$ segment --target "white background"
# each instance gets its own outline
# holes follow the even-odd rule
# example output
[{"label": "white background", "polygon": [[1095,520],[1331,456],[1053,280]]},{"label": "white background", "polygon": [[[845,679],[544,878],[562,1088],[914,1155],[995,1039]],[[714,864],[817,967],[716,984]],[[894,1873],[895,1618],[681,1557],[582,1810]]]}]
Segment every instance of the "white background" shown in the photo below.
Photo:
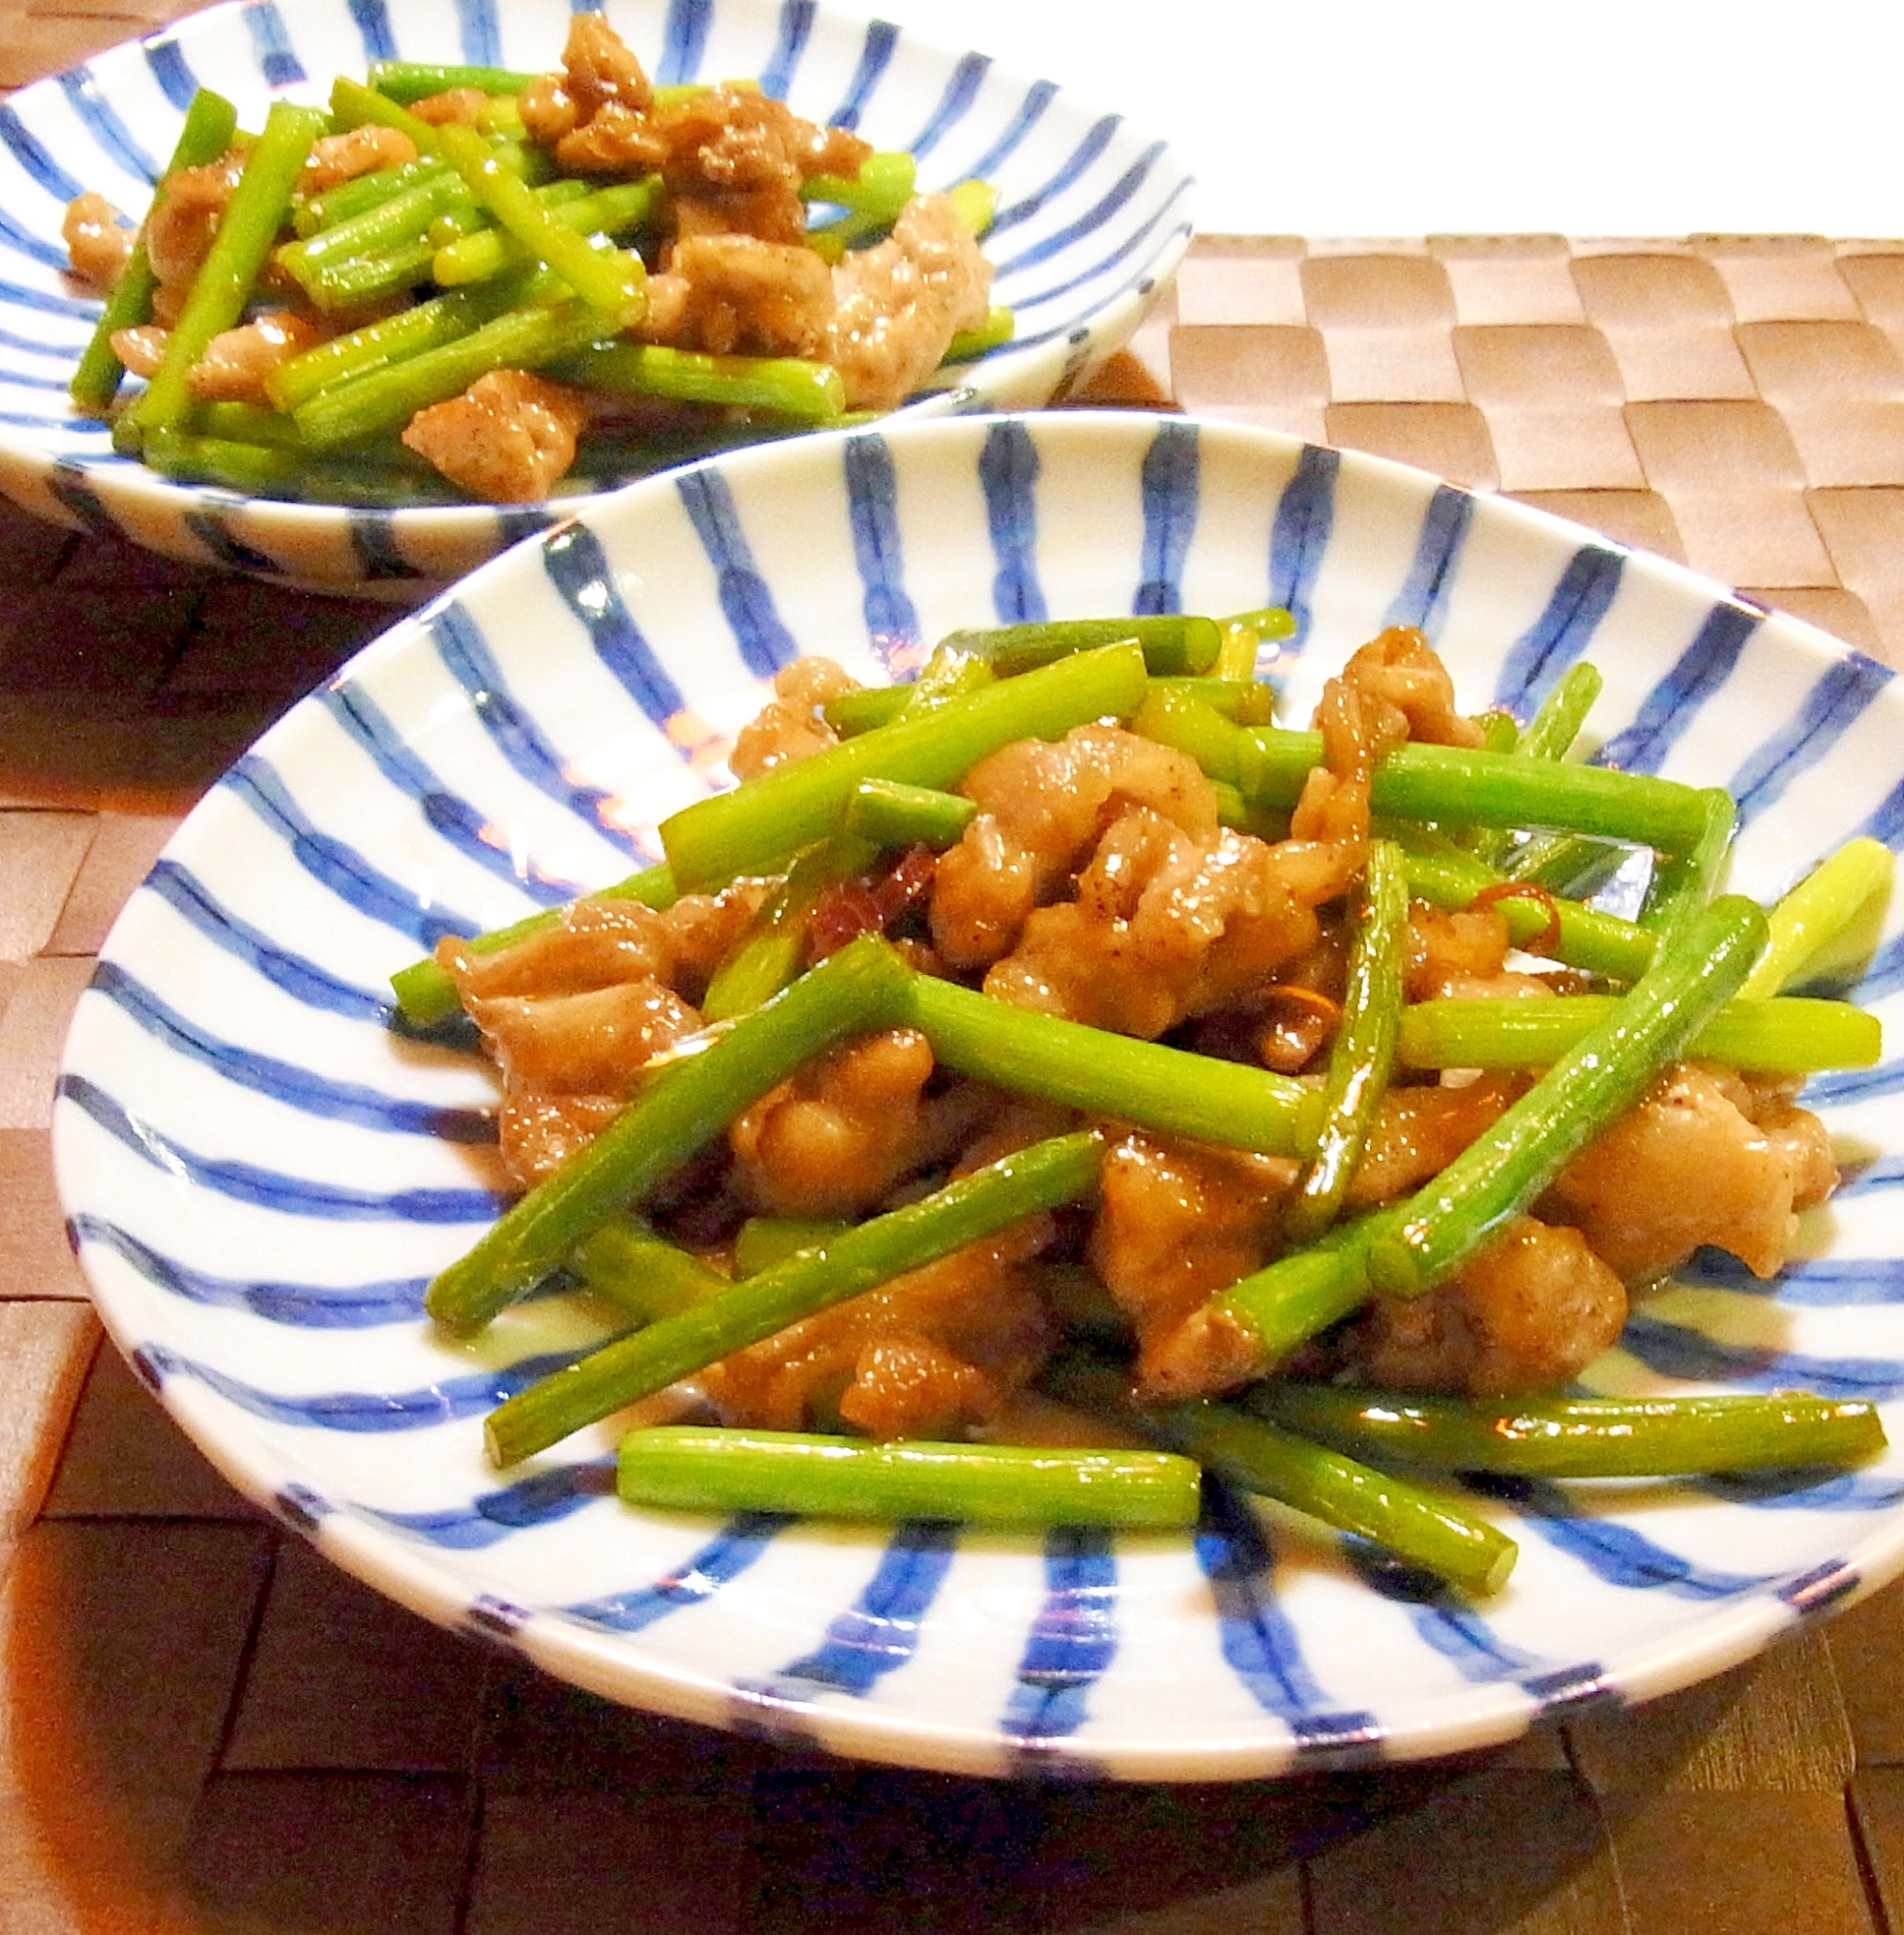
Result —
[{"label": "white background", "polygon": [[1005,68],[1056,80],[1177,146],[1199,175],[1198,226],[1205,232],[1377,236],[1545,231],[1578,235],[1802,232],[1869,237],[1904,234],[1904,5],[1889,0],[848,0],[937,44],[989,52]]}]

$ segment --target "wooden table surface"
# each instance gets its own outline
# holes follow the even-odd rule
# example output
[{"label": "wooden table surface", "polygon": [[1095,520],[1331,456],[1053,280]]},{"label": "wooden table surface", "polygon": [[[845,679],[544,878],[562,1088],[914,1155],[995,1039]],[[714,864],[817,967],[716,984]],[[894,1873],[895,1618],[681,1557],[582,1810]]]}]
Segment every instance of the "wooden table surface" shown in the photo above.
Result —
[{"label": "wooden table surface", "polygon": [[[1011,1786],[831,1762],[612,1709],[472,1640],[433,1629],[339,1574],[219,1480],[102,1340],[63,1235],[46,1161],[52,1080],[66,1023],[110,920],[182,814],[259,729],[389,621],[386,608],[303,597],[0,513],[0,1935],[116,1931],[570,1932],[1092,1930],[1098,1935],[1713,1934],[1904,1929],[1904,1593],[1894,1589],[1717,1682],[1641,1710],[1593,1712],[1510,1748],[1451,1764],[1216,1787]],[[1099,386],[1099,399],[1166,402],[1401,458],[1549,507],[1703,570],[1904,665],[1904,244],[1796,237],[1580,241],[1522,236],[1370,242],[1213,237],[1197,244],[1168,303]],[[134,0],[0,3],[0,87],[12,87],[160,22]]]}]

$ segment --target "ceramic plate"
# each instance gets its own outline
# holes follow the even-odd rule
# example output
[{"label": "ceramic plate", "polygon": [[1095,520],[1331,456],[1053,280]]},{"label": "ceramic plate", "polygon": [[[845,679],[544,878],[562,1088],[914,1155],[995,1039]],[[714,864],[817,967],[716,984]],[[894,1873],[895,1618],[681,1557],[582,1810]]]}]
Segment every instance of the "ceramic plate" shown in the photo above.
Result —
[{"label": "ceramic plate", "polygon": [[[923,421],[774,446],[652,479],[494,563],[382,638],[266,735],[190,818],[111,935],[67,1047],[54,1148],[74,1240],[117,1344],[221,1469],[341,1564],[435,1621],[492,1633],[552,1672],[630,1704],[853,1754],[947,1770],[1206,1779],[1428,1755],[1502,1742],[1556,1712],[1651,1697],[1730,1665],[1904,1564],[1904,1454],[1851,1474],[1689,1485],[1520,1487],[1482,1502],[1523,1546],[1510,1589],[1482,1606],[1424,1595],[1357,1548],[1273,1514],[1219,1509],[1197,1537],[843,1529],[751,1514],[722,1522],[623,1508],[610,1494],[610,1434],[586,1434],[502,1478],[481,1461],[480,1414],[543,1362],[594,1335],[580,1308],[558,1298],[517,1308],[474,1345],[446,1344],[419,1317],[425,1278],[470,1243],[498,1206],[482,1066],[388,1030],[384,978],[444,934],[489,928],[653,860],[656,819],[722,782],[724,750],[775,669],[799,652],[831,653],[870,679],[906,671],[948,629],[1034,616],[1287,605],[1295,613],[1291,709],[1305,716],[1324,674],[1383,625],[1418,624],[1447,654],[1464,706],[1528,709],[1584,654],[1607,674],[1595,723],[1621,765],[1732,789],[1742,812],[1735,881],[1766,899],[1854,832],[1894,837],[1904,787],[1904,713],[1886,669],[1654,558],[1408,469],[1239,428],[1118,413]],[[1904,1436],[1904,1244],[1896,1210],[1904,1127],[1896,1064],[1811,1087],[1849,1171],[1843,1193],[1805,1221],[1799,1260],[1770,1284],[1707,1256],[1643,1307],[1588,1383],[1606,1391],[1804,1386],[1885,1401]],[[1890,935],[1857,997],[1894,1018],[1904,943]]]},{"label": "ceramic plate", "polygon": [[[99,308],[63,275],[62,215],[70,198],[92,188],[131,214],[142,212],[197,84],[233,99],[243,127],[258,127],[273,97],[322,102],[339,73],[361,76],[372,59],[470,62],[542,71],[557,64],[572,11],[569,0],[245,0],[217,8],[15,94],[0,111],[0,490],[33,513],[83,528],[114,530],[162,552],[283,580],[413,602],[566,511],[587,506],[586,483],[557,507],[449,506],[393,512],[263,501],[214,489],[175,486],[112,454],[104,426],[71,412],[64,393]],[[1084,104],[1050,82],[1010,75],[983,54],[950,51],[809,0],[612,0],[605,11],[659,82],[752,75],[811,119],[852,127],[879,147],[910,149],[924,189],[981,175],[999,189],[998,215],[984,246],[996,268],[995,300],[1015,310],[1016,340],[975,362],[946,371],[907,413],[1030,408],[1060,395],[1130,337],[1189,241],[1191,182],[1174,153],[1119,116]]]}]

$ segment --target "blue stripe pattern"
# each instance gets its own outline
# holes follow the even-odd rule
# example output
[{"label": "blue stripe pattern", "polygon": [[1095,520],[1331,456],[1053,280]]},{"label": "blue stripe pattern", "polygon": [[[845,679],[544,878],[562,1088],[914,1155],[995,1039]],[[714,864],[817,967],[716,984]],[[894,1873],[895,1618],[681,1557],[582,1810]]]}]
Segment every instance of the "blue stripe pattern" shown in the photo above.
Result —
[{"label": "blue stripe pattern", "polygon": [[174,35],[166,34],[145,44],[144,51],[147,64],[169,104],[182,115],[197,90],[198,82]]},{"label": "blue stripe pattern", "polygon": [[492,0],[455,0],[463,63],[471,65],[492,67],[501,65],[501,45],[498,21]]},{"label": "blue stripe pattern", "polygon": [[1444,486],[1437,489],[1426,510],[1410,572],[1387,611],[1386,625],[1417,628],[1432,641],[1439,638],[1448,591],[1473,515],[1473,499],[1469,493]]},{"label": "blue stripe pattern", "polygon": [[718,1536],[699,1548],[675,1570],[649,1585],[625,1593],[570,1605],[564,1609],[568,1616],[591,1625],[622,1633],[639,1633],[669,1615],[702,1603],[756,1563],[774,1540],[796,1522],[789,1515],[748,1511],[731,1518]]},{"label": "blue stripe pattern", "polygon": [[1713,606],[1688,648],[1641,704],[1634,722],[1604,744],[1594,762],[1627,771],[1656,773],[1671,750],[1691,724],[1701,706],[1724,685],[1736,668],[1747,639],[1762,624],[1763,612],[1729,601]]},{"label": "blue stripe pattern", "polygon": [[68,1235],[75,1253],[88,1243],[110,1250],[154,1287],[198,1306],[246,1312],[268,1323],[304,1329],[365,1329],[399,1324],[413,1325],[423,1317],[427,1278],[395,1279],[343,1287],[286,1282],[239,1280],[193,1269],[137,1239],[131,1233],[103,1218],[83,1214],[71,1219]]},{"label": "blue stripe pattern", "polygon": [[1175,613],[1182,610],[1181,575],[1198,516],[1200,468],[1197,427],[1164,420],[1143,465],[1141,493],[1144,515],[1144,536],[1141,557],[1143,576],[1132,600],[1132,612],[1142,615]]},{"label": "blue stripe pattern", "polygon": [[926,158],[949,131],[969,109],[992,65],[990,57],[968,53],[961,57],[937,104],[920,132],[908,144],[916,162]]},{"label": "blue stripe pattern", "polygon": [[601,789],[577,785],[568,776],[568,765],[534,718],[510,691],[505,678],[482,630],[460,600],[447,599],[432,609],[431,631],[438,655],[468,698],[471,711],[516,773],[633,857],[645,857],[639,843],[613,821],[610,812],[614,797]]},{"label": "blue stripe pattern", "polygon": [[463,938],[481,931],[479,922],[418,905],[412,893],[376,868],[347,844],[315,829],[268,762],[253,753],[239,760],[220,784],[239,797],[272,829],[286,839],[291,858],[315,880],[365,916],[387,925],[426,952],[446,937]]},{"label": "blue stripe pattern", "polygon": [[[15,105],[0,104],[0,141],[14,156],[32,180],[49,195],[64,205],[83,194],[86,185],[62,166],[21,119]],[[21,299],[13,290],[0,292],[10,302]]]},{"label": "blue stripe pattern", "polygon": [[109,1136],[153,1166],[216,1196],[292,1216],[331,1222],[400,1222],[430,1225],[486,1225],[501,1213],[509,1199],[485,1189],[407,1188],[390,1192],[361,1190],[237,1161],[204,1156],[128,1112],[112,1096],[82,1076],[68,1074],[60,1080],[58,1097],[74,1104]]},{"label": "blue stripe pattern", "polygon": [[58,76],[57,83],[74,112],[103,150],[114,157],[129,173],[149,183],[157,181],[162,165],[149,155],[109,101],[102,94],[89,68],[83,65]]},{"label": "blue stripe pattern", "polygon": [[257,63],[268,84],[275,90],[296,86],[310,78],[293,48],[285,23],[273,0],[244,0],[243,16],[252,38]]},{"label": "blue stripe pattern", "polygon": [[457,1551],[484,1550],[520,1532],[555,1523],[598,1499],[614,1495],[614,1460],[603,1458],[577,1465],[559,1466],[512,1484],[480,1495],[467,1505],[419,1512],[377,1511],[370,1514],[388,1526],[433,1545]]},{"label": "blue stripe pattern", "polygon": [[399,57],[385,0],[347,0],[349,12],[361,37],[366,64],[393,60]]},{"label": "blue stripe pattern", "polygon": [[226,1083],[266,1096],[291,1110],[318,1118],[344,1122],[379,1133],[416,1135],[461,1144],[489,1144],[496,1139],[492,1117],[475,1111],[440,1108],[384,1094],[361,1085],[335,1081],[282,1058],[239,1048],[202,1028],[116,963],[103,960],[97,967],[88,991],[105,999],[171,1052],[217,1073]]},{"label": "blue stripe pattern", "polygon": [[817,12],[817,0],[782,0],[779,12],[776,45],[759,76],[763,92],[775,99],[785,99],[810,37]]},{"label": "blue stripe pattern", "polygon": [[868,25],[857,65],[845,98],[827,118],[830,125],[853,131],[859,127],[869,100],[888,68],[898,40],[898,29],[889,22],[875,20]]},{"label": "blue stripe pattern", "polygon": [[875,653],[890,668],[899,652],[922,642],[918,613],[905,587],[904,547],[897,499],[897,480],[889,445],[883,436],[872,432],[848,437],[843,456],[854,557],[863,588],[863,609],[868,638]]},{"label": "blue stripe pattern", "polygon": [[993,608],[998,623],[1043,621],[1049,614],[1037,576],[1035,486],[1041,466],[1034,443],[1023,427],[1006,421],[989,431],[979,467],[997,570],[993,582]]},{"label": "blue stripe pattern", "polygon": [[1817,764],[1862,715],[1893,676],[1889,669],[1855,651],[1829,669],[1800,705],[1796,716],[1754,753],[1733,777],[1728,788],[1738,803],[1740,823],[1742,827],[1779,800],[1793,781]]},{"label": "blue stripe pattern", "polygon": [[1584,544],[1569,561],[1537,622],[1516,641],[1505,658],[1494,693],[1495,703],[1525,723],[1532,718],[1564,672],[1583,656],[1598,625],[1613,602],[1621,579],[1625,553],[1607,545]]},{"label": "blue stripe pattern", "polygon": [[700,468],[683,472],[675,486],[700,543],[717,573],[719,605],[733,632],[744,665],[758,676],[768,676],[798,655],[798,647],[775,610],[772,592],[757,564],[742,528],[730,487],[714,468]]},{"label": "blue stripe pattern", "polygon": [[1268,564],[1269,605],[1290,610],[1294,631],[1283,646],[1284,653],[1296,654],[1305,646],[1312,622],[1310,595],[1333,531],[1334,496],[1340,460],[1336,451],[1304,445],[1294,474],[1280,496],[1272,527]]},{"label": "blue stripe pattern", "polygon": [[1117,1647],[1116,1597],[1116,1565],[1110,1534],[1096,1527],[1058,1528],[1047,1535],[1045,1561],[1047,1589],[1045,1600],[1033,1622],[1017,1673],[1017,1683],[1000,1723],[1001,1731],[1028,1748],[1064,1740],[1086,1722],[1091,1688],[1110,1665]]},{"label": "blue stripe pattern", "polygon": [[556,534],[541,551],[541,560],[554,587],[589,636],[595,653],[654,725],[665,729],[667,722],[686,708],[681,690],[632,619],[597,536],[583,525],[576,525]]},{"label": "blue stripe pattern", "polygon": [[653,70],[653,78],[659,84],[677,84],[699,77],[712,13],[708,0],[669,0],[662,53]]}]

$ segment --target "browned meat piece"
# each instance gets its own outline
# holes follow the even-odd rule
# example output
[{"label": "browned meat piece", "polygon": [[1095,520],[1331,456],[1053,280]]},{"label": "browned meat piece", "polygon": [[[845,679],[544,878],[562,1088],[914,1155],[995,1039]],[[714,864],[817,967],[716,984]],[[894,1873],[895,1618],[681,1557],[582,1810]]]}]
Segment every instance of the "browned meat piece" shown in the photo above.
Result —
[{"label": "browned meat piece", "polygon": [[188,371],[187,381],[193,396],[201,401],[240,401],[269,402],[264,380],[274,369],[329,338],[333,331],[327,324],[294,311],[268,312],[250,322],[214,336],[201,358]]},{"label": "browned meat piece", "polygon": [[1414,1298],[1376,1298],[1357,1322],[1348,1345],[1350,1370],[1366,1382],[1383,1386],[1501,1397],[1555,1387],[1569,1382],[1619,1336],[1628,1307],[1624,1286],[1576,1229],[1554,1228],[1527,1216],[1518,1217],[1457,1275],[1428,1294]]},{"label": "browned meat piece", "polygon": [[563,88],[584,121],[611,104],[636,112],[647,110],[653,100],[652,87],[638,58],[599,12],[579,12],[572,17],[563,54]]},{"label": "browned meat piece", "polygon": [[986,967],[1012,950],[1028,913],[1090,852],[1109,826],[1130,806],[1145,806],[1202,844],[1213,841],[1218,830],[1215,794],[1204,773],[1189,757],[1116,727],[1078,727],[1056,745],[1034,740],[1018,741],[977,763],[959,789],[980,808],[959,845],[941,856],[931,917],[936,945],[945,961],[958,968]]},{"label": "browned meat piece", "polygon": [[803,1216],[853,1216],[872,1210],[900,1180],[948,1157],[997,1105],[989,1091],[962,1084],[936,1097],[924,1092],[936,1067],[929,1044],[915,1029],[895,1029],[874,1035],[825,1055],[743,1112],[729,1131],[738,1186],[747,1201],[769,1213]]},{"label": "browned meat piece", "polygon": [[298,185],[302,194],[314,194],[350,179],[417,160],[418,150],[409,136],[398,130],[370,123],[335,135],[320,136],[313,144],[303,168]]},{"label": "browned meat piece", "polygon": [[460,397],[419,411],[402,433],[402,441],[469,495],[490,502],[531,502],[543,499],[574,461],[578,438],[588,418],[587,402],[575,392],[523,371],[500,370],[482,375]]},{"label": "browned meat piece", "polygon": [[61,224],[73,273],[102,290],[109,290],[123,271],[133,247],[134,231],[120,223],[117,210],[102,195],[89,190],[69,202]]},{"label": "browned meat piece", "polygon": [[645,341],[715,354],[812,356],[821,348],[833,307],[831,274],[816,253],[802,244],[762,241],[750,234],[729,233],[683,238],[674,244],[668,272],[650,279],[648,310],[636,333]]},{"label": "browned meat piece", "polygon": [[1292,1160],[1159,1139],[1139,1131],[1125,1136],[1108,1150],[1102,1171],[1101,1206],[1090,1236],[1090,1257],[1097,1273],[1136,1325],[1140,1346],[1140,1377],[1146,1380],[1152,1359],[1168,1354],[1172,1340],[1207,1298],[1263,1265],[1274,1234],[1280,1205],[1298,1170]]},{"label": "browned meat piece", "polygon": [[510,1175],[526,1189],[550,1176],[601,1133],[626,1104],[621,1095],[548,1095],[531,1092],[507,1100],[498,1116],[499,1148]]},{"label": "browned meat piece", "polygon": [[1186,1017],[1218,1007],[1314,945],[1320,929],[1314,908],[1335,891],[1333,867],[1318,863],[1328,849],[1291,840],[1275,846],[1227,829],[1202,845],[1148,808],[1135,808],[1112,824],[1078,879],[1077,899],[1031,911],[1014,951],[988,970],[984,990],[999,999],[1128,1034],[1153,1039]]},{"label": "browned meat piece", "polygon": [[491,98],[478,88],[461,87],[450,89],[412,103],[410,112],[429,126],[452,125],[478,127]]},{"label": "browned meat piece", "polygon": [[737,735],[729,763],[737,780],[745,780],[838,744],[838,736],[820,715],[819,707],[859,684],[832,660],[807,656],[783,667],[774,677],[774,697]]},{"label": "browned meat piece", "polygon": [[[148,260],[163,289],[172,290],[174,303],[194,278],[208,249],[224,206],[243,170],[247,153],[234,148],[214,164],[173,171],[161,182],[145,228]],[[175,319],[175,311],[162,313],[159,296],[155,296],[155,319],[168,322]]]},{"label": "browned meat piece", "polygon": [[[1631,1284],[1656,1278],[1707,1244],[1729,1251],[1760,1277],[1772,1275],[1784,1262],[1795,1226],[1795,1204],[1819,1200],[1836,1178],[1821,1126],[1810,1126],[1776,1088],[1755,1093],[1734,1075],[1699,1064],[1679,1062],[1662,1074],[1636,1107],[1565,1167],[1540,1206],[1542,1215],[1578,1226],[1618,1275]],[[1754,1119],[1755,1108],[1767,1115],[1769,1128]]]},{"label": "browned meat piece", "polygon": [[672,1043],[701,1027],[699,1015],[669,988],[654,980],[632,980],[580,993],[554,995],[468,997],[464,1007],[481,1029],[511,1088],[570,1095],[628,1094],[639,1069]]},{"label": "browned meat piece", "polygon": [[1529,1083],[1525,1076],[1501,1074],[1457,1086],[1398,1087],[1385,1093],[1362,1156],[1351,1178],[1346,1201],[1351,1208],[1367,1208],[1410,1192],[1436,1174],[1494,1123]]},{"label": "browned meat piece", "polygon": [[992,268],[946,195],[916,196],[902,213],[887,239],[868,249],[850,251],[832,272],[835,315],[818,356],[840,370],[849,409],[894,407],[919,387],[943,359],[956,331],[980,327],[987,317]]},{"label": "browned meat piece", "polygon": [[1037,1216],[735,1354],[699,1376],[703,1388],[728,1421],[782,1429],[831,1422],[830,1413],[875,1437],[949,1436],[989,1420],[1038,1369],[1056,1341],[1056,1329],[1026,1265],[1050,1238],[1050,1219]]},{"label": "browned meat piece", "polygon": [[151,323],[114,331],[110,340],[114,353],[128,372],[134,375],[150,378],[161,367],[169,331]]}]

